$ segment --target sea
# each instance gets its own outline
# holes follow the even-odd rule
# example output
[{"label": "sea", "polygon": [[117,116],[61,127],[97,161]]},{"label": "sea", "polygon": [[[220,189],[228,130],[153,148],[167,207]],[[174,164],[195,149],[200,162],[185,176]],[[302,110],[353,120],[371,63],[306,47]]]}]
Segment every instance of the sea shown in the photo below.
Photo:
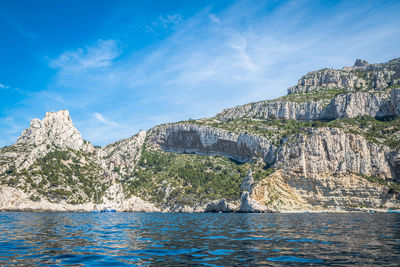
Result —
[{"label": "sea", "polygon": [[388,213],[308,213],[286,214],[194,213],[49,213],[4,212],[0,214],[0,266],[169,266],[297,266],[301,265],[336,266],[361,265],[400,266],[400,214]]}]

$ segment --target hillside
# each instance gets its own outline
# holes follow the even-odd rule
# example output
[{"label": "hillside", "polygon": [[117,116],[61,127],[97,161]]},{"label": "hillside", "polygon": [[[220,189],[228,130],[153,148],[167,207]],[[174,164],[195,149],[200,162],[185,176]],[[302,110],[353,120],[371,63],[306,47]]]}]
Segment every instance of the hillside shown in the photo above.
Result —
[{"label": "hillside", "polygon": [[122,211],[202,212],[206,211],[267,212],[302,211],[327,211],[365,209],[400,209],[400,58],[385,63],[373,64],[358,59],[353,66],[338,70],[326,69],[311,72],[303,76],[295,86],[289,88],[287,96],[226,109],[212,118],[160,125],[103,147],[94,147],[79,134],[66,110],[47,113],[43,120],[34,119],[13,145],[0,149],[0,210],[91,210],[95,207],[112,206]]}]

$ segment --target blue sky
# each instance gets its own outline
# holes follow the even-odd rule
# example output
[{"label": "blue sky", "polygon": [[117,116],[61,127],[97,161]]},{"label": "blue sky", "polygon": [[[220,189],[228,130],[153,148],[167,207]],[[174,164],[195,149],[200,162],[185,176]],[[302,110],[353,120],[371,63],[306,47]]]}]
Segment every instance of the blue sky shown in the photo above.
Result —
[{"label": "blue sky", "polygon": [[340,68],[345,65],[352,65],[356,58],[365,59],[373,63],[386,61],[400,56],[400,1],[199,1],[108,1],[0,0],[0,146],[12,144],[33,118],[43,118],[46,111],[69,110],[75,125],[86,139],[97,145],[103,145],[134,134],[141,129],[147,129],[157,124],[212,116],[225,108],[280,96],[306,72],[326,67]]}]

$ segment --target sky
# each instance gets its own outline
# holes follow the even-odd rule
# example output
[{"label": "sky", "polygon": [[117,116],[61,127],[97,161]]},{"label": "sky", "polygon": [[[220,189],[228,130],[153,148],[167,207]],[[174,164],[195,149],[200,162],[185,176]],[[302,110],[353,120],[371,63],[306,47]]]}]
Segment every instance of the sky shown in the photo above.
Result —
[{"label": "sky", "polygon": [[75,0],[0,0],[0,147],[12,144],[34,118],[43,118],[46,112],[68,109],[75,125],[85,139],[96,145],[102,145],[128,137],[159,124],[214,116],[225,108],[281,96],[307,72],[327,67],[336,68],[352,65],[357,57],[373,63],[385,62],[400,56],[400,1],[267,1],[217,1],[203,0],[165,1],[133,0],[129,1]]}]

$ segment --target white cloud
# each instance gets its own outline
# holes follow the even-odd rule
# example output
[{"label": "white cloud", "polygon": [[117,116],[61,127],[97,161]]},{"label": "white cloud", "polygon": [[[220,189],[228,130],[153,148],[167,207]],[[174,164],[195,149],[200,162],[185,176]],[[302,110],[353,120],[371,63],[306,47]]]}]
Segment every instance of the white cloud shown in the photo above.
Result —
[{"label": "white cloud", "polygon": [[10,87],[6,85],[5,85],[0,83],[0,88],[2,89],[6,89]]},{"label": "white cloud", "polygon": [[182,22],[182,16],[178,14],[172,14],[174,15],[170,15],[160,16],[158,20],[154,22],[153,23],[154,27],[158,25],[163,27],[166,28],[172,25],[176,25]]},{"label": "white cloud", "polygon": [[80,48],[74,51],[66,51],[61,54],[57,59],[50,60],[49,65],[53,68],[59,69],[64,72],[76,72],[107,67],[112,65],[114,59],[116,59],[121,53],[121,49],[119,48],[114,40],[98,40],[94,46],[88,46],[84,48]]},{"label": "white cloud", "polygon": [[106,120],[102,114],[98,113],[94,113],[95,118],[103,123],[107,125],[116,127],[120,127],[120,125],[114,122]]},{"label": "white cloud", "polygon": [[209,16],[210,20],[218,24],[220,23],[220,19],[214,14],[210,14]]},{"label": "white cloud", "polygon": [[148,32],[155,33],[160,29],[166,29],[180,24],[184,21],[183,20],[182,16],[179,14],[170,14],[166,15],[162,15],[160,16],[149,24],[145,26],[144,25],[144,29]]}]

